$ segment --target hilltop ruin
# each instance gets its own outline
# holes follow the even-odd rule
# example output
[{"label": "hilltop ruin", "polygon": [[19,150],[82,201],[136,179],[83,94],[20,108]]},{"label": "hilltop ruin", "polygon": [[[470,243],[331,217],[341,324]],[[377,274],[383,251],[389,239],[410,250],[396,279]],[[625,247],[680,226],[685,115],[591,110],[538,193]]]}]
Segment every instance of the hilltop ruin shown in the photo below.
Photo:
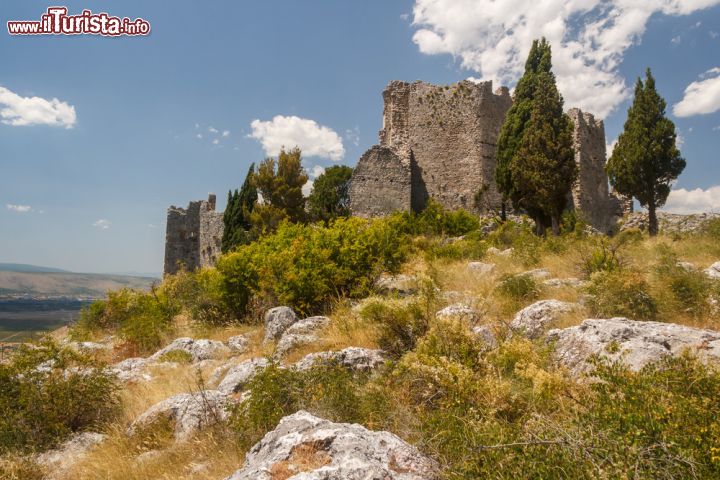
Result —
[{"label": "hilltop ruin", "polygon": [[[479,213],[493,213],[500,209],[501,198],[495,183],[494,174],[497,158],[497,138],[512,100],[506,86],[493,91],[491,82],[462,81],[453,85],[439,86],[419,81],[412,83],[394,81],[389,83],[383,94],[384,102],[383,127],[379,134],[380,144],[372,147],[360,158],[353,174],[350,191],[352,214],[364,217],[382,216],[396,210],[421,211],[431,198],[450,209],[462,208]],[[611,231],[625,206],[621,200],[610,193],[605,172],[605,136],[603,122],[576,108],[568,112],[573,121],[575,156],[579,169],[578,180],[572,192],[572,206],[581,212],[590,225],[603,232]]]}]

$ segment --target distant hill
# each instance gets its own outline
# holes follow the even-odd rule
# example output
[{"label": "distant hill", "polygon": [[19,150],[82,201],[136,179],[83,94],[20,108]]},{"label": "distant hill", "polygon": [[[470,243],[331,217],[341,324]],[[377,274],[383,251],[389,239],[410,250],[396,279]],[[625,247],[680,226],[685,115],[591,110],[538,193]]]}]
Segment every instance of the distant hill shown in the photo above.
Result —
[{"label": "distant hill", "polygon": [[15,272],[40,273],[71,273],[66,270],[56,268],[32,265],[27,264],[9,263],[0,263],[0,271]]},{"label": "distant hill", "polygon": [[114,290],[122,288],[149,289],[152,284],[159,280],[156,278],[115,275],[77,273],[58,271],[49,272],[43,271],[3,270],[0,266],[0,295],[17,294],[43,295],[54,296],[80,296],[96,298],[103,298],[108,290]]}]

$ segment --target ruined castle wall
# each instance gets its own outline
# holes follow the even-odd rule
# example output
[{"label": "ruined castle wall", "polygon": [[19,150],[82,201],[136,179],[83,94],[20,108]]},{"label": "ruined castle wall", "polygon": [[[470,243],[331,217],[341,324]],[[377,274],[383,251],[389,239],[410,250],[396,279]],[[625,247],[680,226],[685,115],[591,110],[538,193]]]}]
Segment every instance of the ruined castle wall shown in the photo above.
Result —
[{"label": "ruined castle wall", "polygon": [[363,154],[355,168],[350,186],[350,209],[355,215],[363,217],[372,217],[385,215],[397,210],[411,210],[411,166],[408,152],[403,158],[394,150],[388,147],[376,145]]},{"label": "ruined castle wall", "polygon": [[608,180],[605,170],[606,156],[606,150],[604,126],[602,120],[596,120],[592,114],[583,112],[579,109],[573,108],[567,112],[574,124],[573,139],[573,145],[575,152],[575,159],[578,166],[578,178],[572,192],[572,202],[575,209],[580,211],[587,222],[596,229],[603,232],[609,232],[614,227],[617,217],[622,216],[622,205],[616,197],[610,195]]},{"label": "ruined castle wall", "polygon": [[166,232],[166,237],[164,267],[164,274],[173,274],[183,269],[190,271],[204,267],[213,266],[221,251],[221,241],[224,228],[222,213],[215,212],[215,195],[211,194],[208,201],[191,201],[187,209],[171,206],[168,210]]},{"label": "ruined castle wall", "polygon": [[428,198],[433,198],[447,208],[475,210],[475,195],[482,186],[487,189],[483,196],[484,204],[489,208],[498,207],[499,199],[494,179],[498,135],[506,113],[512,102],[508,90],[502,87],[496,94],[492,90],[492,82],[477,83],[464,81],[448,86],[438,86],[422,82],[409,83],[396,81],[389,84],[383,94],[385,103],[383,119],[383,129],[380,133],[381,145],[393,148],[410,150],[412,163],[413,199],[413,209],[420,210],[425,206]]}]

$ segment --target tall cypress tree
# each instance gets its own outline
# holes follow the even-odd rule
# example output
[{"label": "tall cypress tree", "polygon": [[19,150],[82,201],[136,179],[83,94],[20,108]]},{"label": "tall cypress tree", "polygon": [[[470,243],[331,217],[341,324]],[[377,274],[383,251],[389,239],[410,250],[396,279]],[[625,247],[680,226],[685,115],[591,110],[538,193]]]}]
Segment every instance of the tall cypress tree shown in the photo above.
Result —
[{"label": "tall cypress tree", "polygon": [[229,251],[238,245],[244,244],[249,240],[248,233],[251,227],[250,219],[250,215],[258,198],[257,190],[252,180],[255,167],[254,162],[249,169],[243,184],[239,190],[228,192],[228,201],[226,209],[223,216],[224,228],[221,248],[223,252]]},{"label": "tall cypress tree", "polygon": [[680,174],[685,169],[686,163],[676,145],[676,135],[674,123],[665,116],[666,101],[656,92],[654,79],[648,67],[645,82],[638,78],[633,103],[629,109],[623,132],[620,136],[606,167],[610,182],[617,192],[637,198],[641,205],[648,209],[649,219],[649,232],[651,236],[658,235],[658,226],[656,210],[664,205],[670,192],[670,185]]},{"label": "tall cypress tree", "polygon": [[536,75],[536,90],[532,103],[531,115],[525,126],[519,147],[510,164],[510,176],[512,180],[515,206],[525,210],[535,218],[538,234],[543,234],[549,218],[554,235],[560,234],[560,220],[567,203],[572,186],[577,177],[577,168],[574,157],[572,137],[573,124],[568,115],[563,112],[563,100],[556,87],[553,73],[543,71]]},{"label": "tall cypress tree", "polygon": [[544,38],[540,40],[534,40],[525,65],[525,72],[518,82],[513,95],[513,103],[507,113],[499,135],[498,142],[497,162],[495,176],[498,189],[502,196],[502,219],[505,220],[507,202],[517,196],[511,176],[510,165],[520,146],[525,127],[531,116],[533,99],[535,95],[538,73],[551,71],[550,44]]}]

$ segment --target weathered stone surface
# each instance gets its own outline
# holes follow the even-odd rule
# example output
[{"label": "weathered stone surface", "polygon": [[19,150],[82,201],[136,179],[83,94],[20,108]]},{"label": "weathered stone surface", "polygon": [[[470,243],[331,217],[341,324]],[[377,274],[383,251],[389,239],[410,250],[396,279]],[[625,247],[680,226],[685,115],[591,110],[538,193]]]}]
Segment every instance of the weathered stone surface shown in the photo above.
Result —
[{"label": "weathered stone surface", "polygon": [[610,193],[607,178],[605,171],[606,153],[605,132],[602,120],[596,120],[592,114],[574,108],[569,110],[568,114],[573,122],[573,145],[575,152],[575,159],[578,169],[578,177],[572,191],[572,207],[581,212],[584,220],[592,227],[600,232],[607,233],[615,231],[617,222],[623,215],[623,204],[620,199]]},{"label": "weathered stone surface", "polygon": [[520,275],[524,275],[529,276],[537,280],[539,280],[547,278],[551,276],[551,274],[547,269],[541,268],[537,268],[539,269],[535,269],[524,272]]},{"label": "weathered stone surface", "polygon": [[72,349],[81,352],[94,352],[108,350],[112,347],[106,344],[86,341],[87,342],[71,342],[67,343],[67,346]]},{"label": "weathered stone surface", "polygon": [[369,372],[385,364],[387,358],[384,350],[374,349],[369,349],[357,347],[349,347],[342,350],[319,352],[309,354],[293,365],[294,369],[301,371],[307,370],[317,364],[328,363],[332,363],[340,365],[352,371],[361,372]]},{"label": "weathered stone surface", "polygon": [[676,356],[688,349],[707,361],[720,361],[720,332],[693,328],[675,324],[646,321],[635,321],[624,318],[587,319],[581,325],[563,329],[556,329],[548,332],[547,339],[555,344],[555,355],[558,361],[577,374],[590,371],[592,367],[587,361],[593,354],[605,357],[612,361],[620,360],[633,370],[637,371],[649,363],[657,361],[669,356]]},{"label": "weathered stone surface", "polygon": [[334,423],[314,416],[304,410],[282,419],[274,431],[270,432],[247,453],[244,467],[232,475],[226,480],[272,480],[280,478],[299,480],[428,480],[437,478],[438,466],[430,459],[392,433],[368,430],[357,424]]},{"label": "weathered stone surface", "polygon": [[164,268],[165,275],[174,274],[183,269],[190,271],[201,268],[214,266],[217,259],[221,253],[221,243],[224,229],[223,214],[219,212],[215,212],[216,198],[214,194],[210,194],[207,201],[192,201],[186,209],[171,206],[168,210],[167,219]]},{"label": "weathered stone surface", "polygon": [[589,282],[573,277],[567,278],[554,278],[548,279],[543,281],[543,285],[551,287],[561,287],[566,286],[576,288],[580,288],[585,286]]},{"label": "weathered stone surface", "polygon": [[509,248],[502,250],[496,247],[491,247],[487,250],[487,254],[492,255],[507,257],[513,254],[513,248]]},{"label": "weathered stone surface", "polygon": [[307,318],[299,321],[290,326],[282,335],[275,348],[274,357],[278,359],[291,350],[299,346],[304,345],[311,344],[319,340],[317,332],[329,326],[330,322],[329,318],[321,316]]},{"label": "weathered stone surface", "polygon": [[387,293],[403,296],[411,295],[417,291],[417,279],[414,275],[399,274],[395,275],[383,274],[378,277],[375,283],[375,289],[379,292],[389,294]]},{"label": "weathered stone surface", "polygon": [[[700,232],[706,227],[708,222],[715,219],[720,218],[720,213],[677,214],[662,212],[657,212],[658,224],[660,232],[670,234],[674,233],[683,234]],[[620,229],[621,231],[632,228],[637,228],[643,231],[647,231],[648,227],[648,214],[645,212],[638,212],[630,215],[623,223]]]},{"label": "weathered stone surface", "polygon": [[524,308],[518,312],[510,324],[511,330],[532,339],[540,337],[561,315],[570,311],[577,306],[574,304],[551,299],[538,301]]},{"label": "weathered stone surface", "polygon": [[496,335],[494,330],[491,326],[487,325],[479,325],[472,328],[472,332],[483,342],[488,349],[492,349],[497,347],[498,343]]},{"label": "weathered stone surface", "polygon": [[708,278],[715,279],[720,279],[720,261],[712,264],[711,266],[704,270],[704,272]]},{"label": "weathered stone surface", "polygon": [[265,335],[265,341],[270,341],[279,339],[286,329],[296,322],[298,320],[294,311],[290,308],[286,306],[280,306],[269,309],[264,315]]},{"label": "weathered stone surface", "polygon": [[37,464],[43,466],[47,471],[46,479],[60,478],[63,473],[84,457],[91,449],[105,440],[106,435],[90,432],[82,432],[74,435],[59,447],[45,452],[36,456],[35,460]]},{"label": "weathered stone surface", "polygon": [[241,391],[244,387],[258,372],[267,367],[270,363],[266,358],[262,357],[249,359],[229,368],[223,379],[218,386],[217,390],[224,395],[228,395]]},{"label": "weathered stone surface", "polygon": [[120,381],[125,382],[150,381],[152,377],[146,370],[150,362],[144,358],[136,357],[124,360],[109,367],[110,371],[115,374]]},{"label": "weathered stone surface", "polygon": [[138,430],[151,425],[163,418],[174,422],[174,435],[177,441],[187,440],[192,434],[205,427],[226,420],[228,416],[226,408],[228,404],[227,396],[216,390],[206,390],[201,392],[191,393],[182,393],[166,399],[154,405],[134,421],[128,430],[128,435],[134,435]]},{"label": "weathered stone surface", "polygon": [[468,262],[467,266],[469,270],[480,275],[488,275],[493,272],[495,268],[495,264],[491,263],[487,263],[476,261]]},{"label": "weathered stone surface", "polygon": [[227,345],[233,352],[237,353],[241,353],[246,352],[249,346],[250,341],[245,335],[238,335],[230,337],[227,341]]},{"label": "weathered stone surface", "polygon": [[151,356],[150,359],[157,360],[169,352],[178,350],[186,352],[192,356],[193,361],[207,360],[228,353],[229,349],[220,341],[205,339],[200,339],[196,340],[188,337],[182,337],[176,339],[168,345]]},{"label": "weathered stone surface", "polygon": [[479,312],[467,304],[457,303],[459,304],[450,305],[436,312],[436,318],[455,318],[467,321],[471,324],[475,323],[479,318]]},{"label": "weathered stone surface", "polygon": [[411,207],[411,164],[409,155],[400,155],[391,148],[376,145],[364,153],[358,162],[353,174],[350,186],[351,211],[358,216],[367,217],[382,216],[400,210],[410,211]]}]

